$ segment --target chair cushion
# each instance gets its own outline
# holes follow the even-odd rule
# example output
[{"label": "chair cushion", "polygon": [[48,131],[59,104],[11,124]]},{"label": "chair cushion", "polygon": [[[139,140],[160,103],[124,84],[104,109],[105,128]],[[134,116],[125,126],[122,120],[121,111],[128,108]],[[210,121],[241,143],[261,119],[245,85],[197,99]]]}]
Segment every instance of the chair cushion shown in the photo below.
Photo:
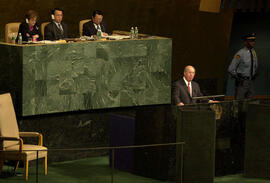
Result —
[{"label": "chair cushion", "polygon": [[[37,159],[37,150],[41,150],[38,153],[38,158],[45,158],[43,157],[47,156],[47,148],[43,146],[33,145],[28,144],[24,144],[23,146],[23,150],[21,159],[27,160],[29,161]],[[9,147],[5,149],[4,154],[4,159],[9,160],[14,160],[18,159],[18,155],[19,145],[14,146],[10,147]]]}]

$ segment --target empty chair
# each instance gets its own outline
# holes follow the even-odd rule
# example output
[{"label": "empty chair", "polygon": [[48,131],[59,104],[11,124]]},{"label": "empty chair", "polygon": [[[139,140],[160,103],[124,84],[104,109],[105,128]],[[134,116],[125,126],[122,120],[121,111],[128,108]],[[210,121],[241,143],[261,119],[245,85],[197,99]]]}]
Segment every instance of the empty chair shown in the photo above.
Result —
[{"label": "empty chair", "polygon": [[14,32],[16,38],[17,36],[20,24],[20,22],[15,22],[13,23],[9,23],[5,25],[5,42],[10,43],[12,43],[12,35]]},{"label": "empty chair", "polygon": [[[9,93],[0,95],[0,145],[0,172],[2,172],[2,168],[3,166],[4,160],[13,160],[17,161],[16,165],[14,169],[18,169],[19,161],[23,161],[25,170],[24,174],[27,181],[28,179],[28,169],[29,161],[39,159],[44,157],[44,168],[45,176],[47,173],[47,148],[43,146],[43,137],[41,133],[35,132],[19,132],[18,126],[14,109],[11,97]],[[24,144],[22,137],[33,137],[38,138],[38,145]],[[39,150],[38,155],[37,150]]]}]

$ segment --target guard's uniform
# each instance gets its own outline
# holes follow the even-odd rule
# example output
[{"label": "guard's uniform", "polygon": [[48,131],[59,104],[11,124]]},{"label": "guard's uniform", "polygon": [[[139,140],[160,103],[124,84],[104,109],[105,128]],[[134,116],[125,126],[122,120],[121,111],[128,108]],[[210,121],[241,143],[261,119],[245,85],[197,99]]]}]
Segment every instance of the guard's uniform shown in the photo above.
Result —
[{"label": "guard's uniform", "polygon": [[[240,49],[235,55],[228,69],[228,71],[235,80],[235,97],[237,100],[253,98],[254,94],[254,90],[253,81],[255,78],[258,66],[258,61],[256,53],[254,49],[248,49],[247,47],[243,47],[245,48]],[[254,34],[249,34],[243,37],[244,40],[255,40],[255,34],[253,33]]]}]

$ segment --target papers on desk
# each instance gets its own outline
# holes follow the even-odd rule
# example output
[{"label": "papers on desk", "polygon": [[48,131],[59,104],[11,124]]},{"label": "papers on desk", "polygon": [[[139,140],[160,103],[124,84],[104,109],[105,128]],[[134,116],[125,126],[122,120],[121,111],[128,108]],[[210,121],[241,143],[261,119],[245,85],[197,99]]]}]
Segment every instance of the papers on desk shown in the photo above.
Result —
[{"label": "papers on desk", "polygon": [[89,36],[82,36],[81,35],[80,40],[84,41],[82,40],[95,40],[95,39],[92,35],[91,37]]},{"label": "papers on desk", "polygon": [[[106,36],[102,36],[102,38],[105,38],[110,40],[114,40],[129,39],[130,37],[131,36],[124,35],[110,35]],[[96,36],[91,35],[93,36],[89,37],[90,36],[83,36],[79,38],[82,40],[97,40]]]},{"label": "papers on desk", "polygon": [[118,40],[125,39],[129,39],[130,37],[131,36],[123,35],[111,35],[107,36],[103,36],[103,37],[113,40]]},{"label": "papers on desk", "polygon": [[[102,36],[102,38],[105,38],[111,40],[119,40],[124,39],[128,39],[131,37],[124,35],[110,35],[106,36]],[[91,37],[87,36],[83,36],[79,38],[82,40],[96,40],[97,38],[96,37],[92,35]]]},{"label": "papers on desk", "polygon": [[44,44],[57,44],[57,41],[43,40],[41,41],[34,42],[32,43],[41,44],[39,43]]},{"label": "papers on desk", "polygon": [[[59,40],[53,41],[49,40],[45,40],[33,42],[29,43],[31,42],[27,42],[25,43],[34,44],[53,44],[64,43],[69,42],[69,39],[65,40]],[[110,40],[115,40],[128,39],[131,37],[127,35],[110,35],[106,36],[102,36],[102,38],[107,38],[103,40],[109,39]],[[89,37],[90,36],[83,36],[79,38],[70,39],[73,41],[71,42],[76,41],[84,41],[95,40],[97,39],[93,36]]]},{"label": "papers on desk", "polygon": [[66,41],[64,40],[59,40],[53,41],[47,40],[44,40],[40,41],[33,42],[31,43],[42,44],[55,44],[62,43],[66,43]]}]

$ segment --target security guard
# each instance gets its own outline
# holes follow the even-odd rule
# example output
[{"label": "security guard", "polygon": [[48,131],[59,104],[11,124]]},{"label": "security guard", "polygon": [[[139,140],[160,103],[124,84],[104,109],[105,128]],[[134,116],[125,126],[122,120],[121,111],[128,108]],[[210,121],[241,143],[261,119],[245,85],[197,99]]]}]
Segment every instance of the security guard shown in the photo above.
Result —
[{"label": "security guard", "polygon": [[235,55],[228,69],[228,71],[235,80],[235,99],[239,100],[244,99],[249,99],[253,98],[254,94],[254,86],[253,82],[255,78],[257,69],[258,67],[258,62],[256,53],[254,49],[255,41],[256,38],[255,33],[251,33],[242,37],[243,41],[244,41],[245,47],[239,50]]}]

